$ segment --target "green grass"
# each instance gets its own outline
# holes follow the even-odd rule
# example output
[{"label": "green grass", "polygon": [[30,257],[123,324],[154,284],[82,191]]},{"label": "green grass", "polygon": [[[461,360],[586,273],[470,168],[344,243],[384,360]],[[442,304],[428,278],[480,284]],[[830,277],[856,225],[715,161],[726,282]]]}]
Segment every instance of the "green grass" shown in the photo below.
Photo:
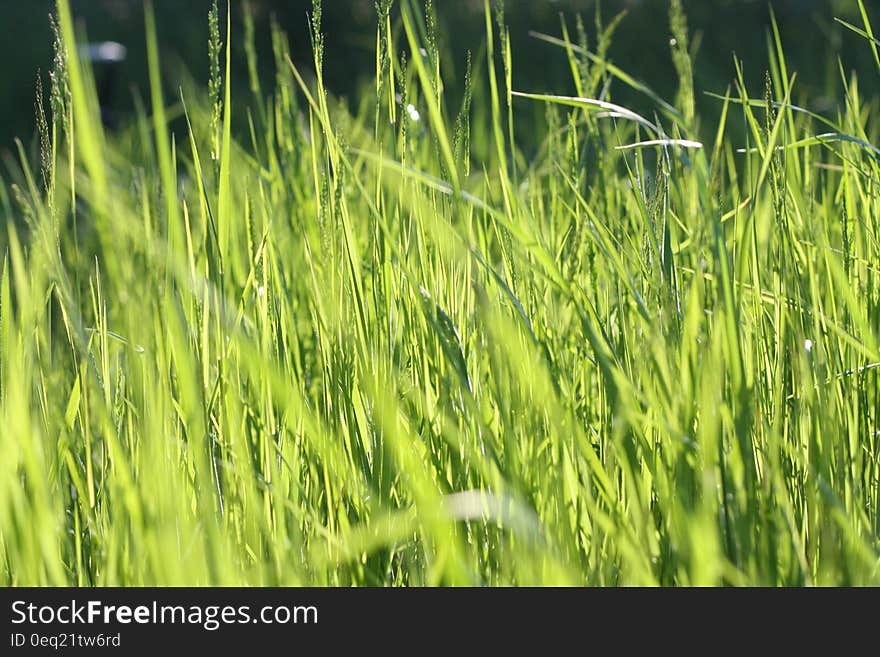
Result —
[{"label": "green grass", "polygon": [[[211,81],[166,94],[151,13],[146,16],[152,92],[137,120],[119,133],[106,134],[98,121],[91,72],[78,61],[68,0],[59,0],[60,47],[37,159],[23,155],[0,188],[0,216],[5,217],[0,295],[0,581],[4,585],[857,585],[880,584],[880,264],[879,107],[860,96],[857,77],[841,68],[837,110],[825,117],[801,109],[796,78],[775,32],[769,35],[766,89],[737,78],[720,100],[694,88],[687,24],[677,1],[671,3],[673,61],[682,85],[671,103],[606,60],[607,38],[590,51],[563,30],[553,65],[572,68],[576,99],[510,87],[516,60],[501,17],[486,3],[486,41],[470,55],[441,52],[433,12],[407,0],[378,2],[375,84],[346,106],[323,87],[319,2],[313,13],[314,62],[290,62],[281,32],[275,34],[276,85],[261,89],[253,44],[231,44],[251,58],[250,80],[231,80],[224,11],[212,18]],[[875,48],[867,12],[848,33],[848,47]],[[613,103],[615,89],[637,90],[653,110],[639,113]],[[719,125],[705,125],[698,109],[706,101],[724,107]],[[536,153],[518,150],[518,133],[547,134]],[[250,106],[231,106],[231,84],[252,91]],[[249,127],[236,142],[232,124]]]}]

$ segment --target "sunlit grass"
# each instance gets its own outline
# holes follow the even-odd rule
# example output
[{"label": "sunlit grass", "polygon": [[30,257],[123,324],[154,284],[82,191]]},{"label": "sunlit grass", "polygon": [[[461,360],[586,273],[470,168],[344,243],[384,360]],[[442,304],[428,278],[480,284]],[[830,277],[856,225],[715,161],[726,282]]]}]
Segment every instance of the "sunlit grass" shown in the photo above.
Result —
[{"label": "sunlit grass", "polygon": [[[558,46],[556,65],[571,67],[577,97],[511,87],[516,59],[501,16],[486,2],[486,41],[469,54],[442,52],[434,12],[407,0],[377,2],[376,84],[347,108],[323,87],[320,2],[312,13],[313,62],[291,62],[282,32],[274,32],[275,86],[261,89],[253,43],[222,44],[228,17],[222,9],[211,17],[209,79],[168,95],[151,11],[145,25],[152,89],[133,124],[112,135],[101,128],[91,73],[78,59],[68,0],[59,0],[59,52],[36,160],[22,147],[21,165],[0,186],[3,262],[0,294],[0,582],[7,585],[720,585],[880,584],[880,276],[877,107],[861,98],[856,75],[841,71],[838,111],[823,117],[804,110],[777,31],[770,35],[766,86],[755,90],[734,69],[718,125],[704,125],[695,99],[686,21],[677,2],[672,3],[673,58],[681,89],[672,103],[606,60],[606,40],[594,52],[568,35],[539,37]],[[638,113],[613,101],[619,84],[640,93],[655,110]],[[230,79],[230,48],[249,56],[250,80]],[[851,47],[876,47],[866,11],[862,27],[850,26]],[[537,154],[518,149],[518,131],[548,134]],[[530,126],[516,117],[535,103],[546,109],[546,124]],[[249,106],[232,105],[232,85],[251,88]]]}]

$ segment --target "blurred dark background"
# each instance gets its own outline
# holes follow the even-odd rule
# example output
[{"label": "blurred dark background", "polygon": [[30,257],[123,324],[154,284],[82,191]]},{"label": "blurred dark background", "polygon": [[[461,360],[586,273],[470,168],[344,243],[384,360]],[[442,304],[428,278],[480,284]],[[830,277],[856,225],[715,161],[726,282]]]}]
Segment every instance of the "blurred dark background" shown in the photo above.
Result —
[{"label": "blurred dark background", "polygon": [[[838,89],[838,56],[846,68],[860,71],[863,94],[877,88],[880,76],[865,41],[833,21],[835,16],[860,25],[857,0],[776,0],[773,4],[787,54],[789,69],[798,71],[797,99],[818,109],[828,108]],[[733,53],[742,59],[751,94],[762,95],[767,60],[767,38],[770,22],[769,4],[764,0],[684,0],[692,39],[698,47],[695,69],[697,91],[723,91],[734,78]],[[45,79],[51,66],[52,42],[48,17],[55,0],[0,0],[0,97],[0,150],[9,147],[16,136],[29,140],[33,133],[34,76],[40,67]],[[574,16],[580,11],[593,46],[595,39],[594,19],[597,0],[506,0],[505,9],[513,46],[514,85],[517,89],[569,93],[573,91],[564,51],[528,36],[531,29],[559,36],[561,15],[574,33]],[[609,54],[614,62],[671,100],[677,83],[669,52],[668,0],[602,0],[601,11],[606,23],[624,8],[628,13],[617,31]],[[375,70],[375,0],[324,0],[323,29],[326,41],[325,79],[333,94],[351,97]],[[113,108],[123,122],[132,105],[132,88],[147,96],[142,0],[72,0],[72,7],[90,41],[115,40],[128,47],[128,57],[122,68]],[[182,63],[197,80],[208,80],[207,16],[212,0],[154,0],[162,55],[170,91],[174,89],[173,73]],[[269,24],[273,14],[289,35],[294,58],[304,63],[311,59],[306,17],[311,10],[311,0],[250,0],[255,13],[261,73],[268,81],[273,76]],[[467,49],[479,54],[484,40],[483,0],[433,0],[443,31],[442,51],[461,69]],[[233,48],[234,66],[233,80],[242,95],[247,87],[243,48]],[[241,43],[243,1],[232,0],[233,43]],[[700,103],[718,103],[701,95]],[[870,0],[869,10],[880,3]]]}]

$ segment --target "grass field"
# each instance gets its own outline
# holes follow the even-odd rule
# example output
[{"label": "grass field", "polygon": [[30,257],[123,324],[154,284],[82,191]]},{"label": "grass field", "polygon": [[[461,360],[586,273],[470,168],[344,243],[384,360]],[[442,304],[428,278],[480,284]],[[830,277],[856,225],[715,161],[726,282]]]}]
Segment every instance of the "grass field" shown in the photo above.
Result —
[{"label": "grass field", "polygon": [[[0,292],[0,583],[7,585],[880,585],[880,149],[880,106],[860,96],[857,76],[841,67],[837,109],[820,116],[799,107],[797,80],[774,33],[768,35],[767,84],[756,88],[732,72],[720,123],[707,126],[699,114],[685,16],[671,1],[672,53],[680,84],[677,98],[664,100],[606,60],[607,38],[583,48],[575,25],[557,35],[557,65],[570,67],[578,98],[546,97],[547,89],[511,89],[515,62],[500,13],[486,3],[486,39],[472,53],[440,53],[433,14],[407,0],[378,2],[375,85],[345,105],[323,88],[319,2],[313,13],[314,62],[291,62],[279,31],[274,53],[255,53],[250,40],[230,45],[252,62],[250,80],[229,80],[230,46],[222,41],[227,14],[214,14],[209,84],[187,83],[176,97],[163,93],[155,24],[146,13],[152,93],[133,125],[111,134],[101,127],[90,70],[77,60],[69,2],[59,0],[58,58],[34,117],[40,131],[39,158],[22,146],[21,161],[0,185],[2,269]],[[880,75],[877,43],[866,11],[848,31],[849,47],[873,49]],[[653,110],[639,113],[613,103],[615,89],[634,89]],[[276,86],[264,89],[256,75],[257,59],[274,55]],[[547,134],[537,152],[522,152],[519,133]],[[251,87],[250,106],[232,106],[231,85]],[[183,116],[187,131],[169,129]]]}]

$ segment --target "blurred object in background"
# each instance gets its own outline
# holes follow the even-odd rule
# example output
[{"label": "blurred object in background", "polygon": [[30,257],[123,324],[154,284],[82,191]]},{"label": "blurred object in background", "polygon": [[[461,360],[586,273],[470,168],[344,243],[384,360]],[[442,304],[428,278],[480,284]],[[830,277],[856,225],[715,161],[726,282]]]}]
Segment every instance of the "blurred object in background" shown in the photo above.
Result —
[{"label": "blurred object in background", "polygon": [[126,61],[127,49],[122,44],[112,41],[107,41],[96,43],[88,43],[80,47],[80,57],[84,60],[90,62],[94,72],[102,121],[105,126],[111,128],[117,127],[119,120],[115,106],[117,89],[122,73],[122,64]]}]

